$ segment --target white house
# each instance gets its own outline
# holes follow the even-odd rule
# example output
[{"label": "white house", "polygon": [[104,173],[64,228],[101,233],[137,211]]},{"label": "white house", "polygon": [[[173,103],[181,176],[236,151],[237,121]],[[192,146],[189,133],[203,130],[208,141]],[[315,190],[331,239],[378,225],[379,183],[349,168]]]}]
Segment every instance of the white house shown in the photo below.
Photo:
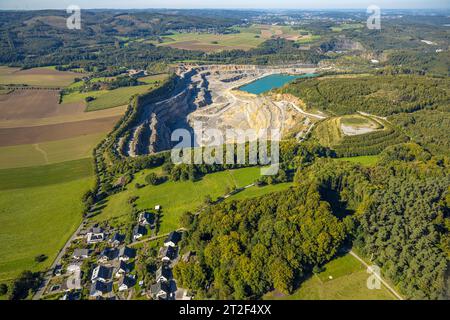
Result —
[{"label": "white house", "polygon": [[93,297],[100,297],[106,294],[108,294],[112,292],[112,282],[105,282],[107,283],[100,281],[96,281],[92,283],[90,292],[90,296]]},{"label": "white house", "polygon": [[87,234],[87,242],[90,244],[101,242],[104,240],[105,236],[105,235],[102,229],[100,228],[94,227],[96,228],[92,228]]},{"label": "white house", "polygon": [[168,246],[163,248],[161,260],[164,262],[169,262],[175,258],[176,257],[177,249],[171,246]]},{"label": "white house", "polygon": [[93,270],[92,274],[91,279],[92,282],[101,281],[106,282],[111,279],[113,270],[113,268],[100,265],[99,265]]},{"label": "white house", "polygon": [[85,259],[89,257],[89,250],[87,249],[82,249],[76,248],[74,251],[73,255],[72,255],[74,259],[78,260],[83,259]]},{"label": "white house", "polygon": [[131,268],[130,267],[126,262],[122,261],[121,260],[118,266],[115,271],[115,277],[118,278],[119,278],[125,274],[129,272],[130,272]]},{"label": "white house", "polygon": [[168,266],[164,265],[163,264],[156,272],[156,281],[159,282],[166,282],[171,280],[172,278],[172,272],[170,268]]},{"label": "white house", "polygon": [[133,238],[135,241],[142,237],[143,236],[147,234],[147,229],[144,227],[140,225],[137,225],[133,230]]},{"label": "white house", "polygon": [[119,280],[118,285],[118,289],[119,291],[123,291],[127,290],[133,286],[135,282],[133,278],[126,276],[124,276]]},{"label": "white house", "polygon": [[136,253],[137,252],[133,249],[128,247],[124,247],[120,248],[118,257],[120,261],[127,261],[135,257]]},{"label": "white house", "polygon": [[181,238],[181,234],[178,232],[174,231],[170,233],[166,239],[165,238],[164,245],[167,246],[173,247],[177,246],[177,245]]},{"label": "white house", "polygon": [[152,225],[154,222],[154,215],[148,212],[142,212],[144,213],[140,213],[139,218],[139,224],[144,225]]},{"label": "white house", "polygon": [[167,298],[169,295],[170,290],[168,284],[165,282],[159,282],[151,286],[151,293],[154,299],[167,299]]}]

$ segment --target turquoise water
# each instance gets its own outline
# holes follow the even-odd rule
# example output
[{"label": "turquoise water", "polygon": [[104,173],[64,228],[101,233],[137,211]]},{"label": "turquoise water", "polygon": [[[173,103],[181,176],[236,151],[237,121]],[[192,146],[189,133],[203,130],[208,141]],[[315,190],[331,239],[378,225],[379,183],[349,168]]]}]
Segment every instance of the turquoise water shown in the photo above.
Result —
[{"label": "turquoise water", "polygon": [[245,91],[249,93],[256,94],[260,94],[268,91],[275,88],[280,88],[285,84],[299,78],[305,78],[317,76],[318,74],[310,73],[308,74],[299,75],[279,74],[275,74],[271,75],[261,78],[241,87],[240,86],[240,90]]}]

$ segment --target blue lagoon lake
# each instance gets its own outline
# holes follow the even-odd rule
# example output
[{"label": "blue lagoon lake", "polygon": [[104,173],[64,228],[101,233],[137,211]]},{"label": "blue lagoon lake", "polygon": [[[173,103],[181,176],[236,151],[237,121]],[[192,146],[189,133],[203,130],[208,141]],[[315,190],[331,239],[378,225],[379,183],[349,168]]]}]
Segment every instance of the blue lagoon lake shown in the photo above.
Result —
[{"label": "blue lagoon lake", "polygon": [[250,93],[255,94],[260,94],[271,90],[272,89],[281,87],[287,83],[299,78],[305,78],[314,77],[319,74],[309,73],[307,74],[298,75],[282,74],[277,74],[269,75],[265,77],[258,79],[248,84],[241,86],[240,90]]}]

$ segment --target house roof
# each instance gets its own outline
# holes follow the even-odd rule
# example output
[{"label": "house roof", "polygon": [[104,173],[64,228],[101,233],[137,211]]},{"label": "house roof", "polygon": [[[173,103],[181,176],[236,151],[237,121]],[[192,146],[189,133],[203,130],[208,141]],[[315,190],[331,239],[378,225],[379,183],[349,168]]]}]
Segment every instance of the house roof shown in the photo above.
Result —
[{"label": "house roof", "polygon": [[101,257],[105,257],[109,260],[111,260],[115,259],[118,255],[119,251],[117,249],[113,248],[106,248],[102,251],[101,256]]},{"label": "house roof", "polygon": [[172,248],[174,247],[169,246],[168,247],[164,247],[163,252],[163,257],[168,257],[169,259],[173,259],[175,257],[176,253],[176,249]]},{"label": "house roof", "polygon": [[135,249],[130,248],[125,246],[125,247],[120,248],[119,253],[119,257],[125,257],[132,258],[134,257],[136,253]]},{"label": "house roof", "polygon": [[156,271],[156,279],[159,279],[161,276],[169,280],[172,278],[172,273],[171,269],[167,266],[163,265]]},{"label": "house roof", "polygon": [[165,282],[158,282],[158,283],[151,285],[151,286],[150,290],[152,294],[156,294],[160,292],[161,291],[163,291],[167,293],[169,292],[169,287],[167,283]]},{"label": "house roof", "polygon": [[148,212],[143,212],[145,213],[142,213],[141,217],[143,218],[141,219],[145,219],[149,224],[150,222],[150,224],[154,222],[154,214]]},{"label": "house roof", "polygon": [[84,256],[88,256],[89,254],[89,250],[87,249],[76,248],[74,251],[73,256],[75,257]]},{"label": "house roof", "polygon": [[103,233],[103,229],[100,227],[94,227],[92,228],[91,228],[90,232],[93,233]]},{"label": "house roof", "polygon": [[170,242],[172,242],[176,244],[180,241],[181,237],[181,234],[179,232],[173,231],[168,236],[165,241],[165,243]]},{"label": "house roof", "polygon": [[125,236],[119,233],[115,233],[111,239],[111,242],[119,242],[119,243],[123,242],[123,241],[125,237]]},{"label": "house roof", "polygon": [[90,295],[95,295],[96,292],[99,291],[103,293],[103,294],[108,293],[112,291],[112,282],[104,282],[100,281],[96,280],[98,281],[93,282],[91,286]]},{"label": "house roof", "polygon": [[98,269],[98,272],[97,277],[100,278],[107,279],[111,278],[112,274],[113,268],[100,265],[101,266],[98,266],[94,269]]},{"label": "house roof", "polygon": [[145,235],[147,233],[147,229],[145,227],[138,225],[134,227],[133,231],[133,235],[142,234],[140,235]]},{"label": "house roof", "polygon": [[118,284],[119,287],[124,284],[128,287],[128,288],[133,286],[135,282],[135,279],[132,278],[127,276],[124,276],[120,278]]},{"label": "house roof", "polygon": [[118,270],[122,270],[126,272],[129,272],[131,268],[130,269],[130,265],[123,261],[120,261],[118,268]]}]

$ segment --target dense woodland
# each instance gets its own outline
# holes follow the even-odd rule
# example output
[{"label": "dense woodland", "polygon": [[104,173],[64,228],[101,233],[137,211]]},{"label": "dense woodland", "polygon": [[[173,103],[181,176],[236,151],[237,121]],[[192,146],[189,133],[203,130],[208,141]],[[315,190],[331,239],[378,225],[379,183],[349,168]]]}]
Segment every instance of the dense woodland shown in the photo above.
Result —
[{"label": "dense woodland", "polygon": [[272,194],[254,199],[231,202],[214,206],[206,213],[185,220],[190,229],[184,241],[187,250],[195,250],[197,258],[187,263],[179,263],[175,268],[175,274],[183,286],[189,287],[202,297],[217,298],[256,298],[273,289],[290,294],[305,277],[331,259],[340,251],[348,249],[352,244],[369,259],[383,268],[384,274],[395,283],[406,297],[414,299],[440,299],[448,297],[446,282],[447,258],[450,253],[448,229],[450,225],[449,217],[450,165],[448,158],[435,158],[416,144],[405,144],[386,149],[379,165],[373,168],[366,168],[353,164],[324,159],[299,167],[295,179],[296,185],[288,191]]},{"label": "dense woodland", "polygon": [[301,98],[309,108],[322,110],[339,115],[350,114],[361,111],[381,116],[387,116],[403,112],[412,112],[424,109],[431,110],[449,111],[450,93],[450,82],[448,78],[443,79],[412,75],[382,76],[371,75],[351,78],[335,78],[299,79],[294,83],[279,90],[283,93],[289,93]]}]

